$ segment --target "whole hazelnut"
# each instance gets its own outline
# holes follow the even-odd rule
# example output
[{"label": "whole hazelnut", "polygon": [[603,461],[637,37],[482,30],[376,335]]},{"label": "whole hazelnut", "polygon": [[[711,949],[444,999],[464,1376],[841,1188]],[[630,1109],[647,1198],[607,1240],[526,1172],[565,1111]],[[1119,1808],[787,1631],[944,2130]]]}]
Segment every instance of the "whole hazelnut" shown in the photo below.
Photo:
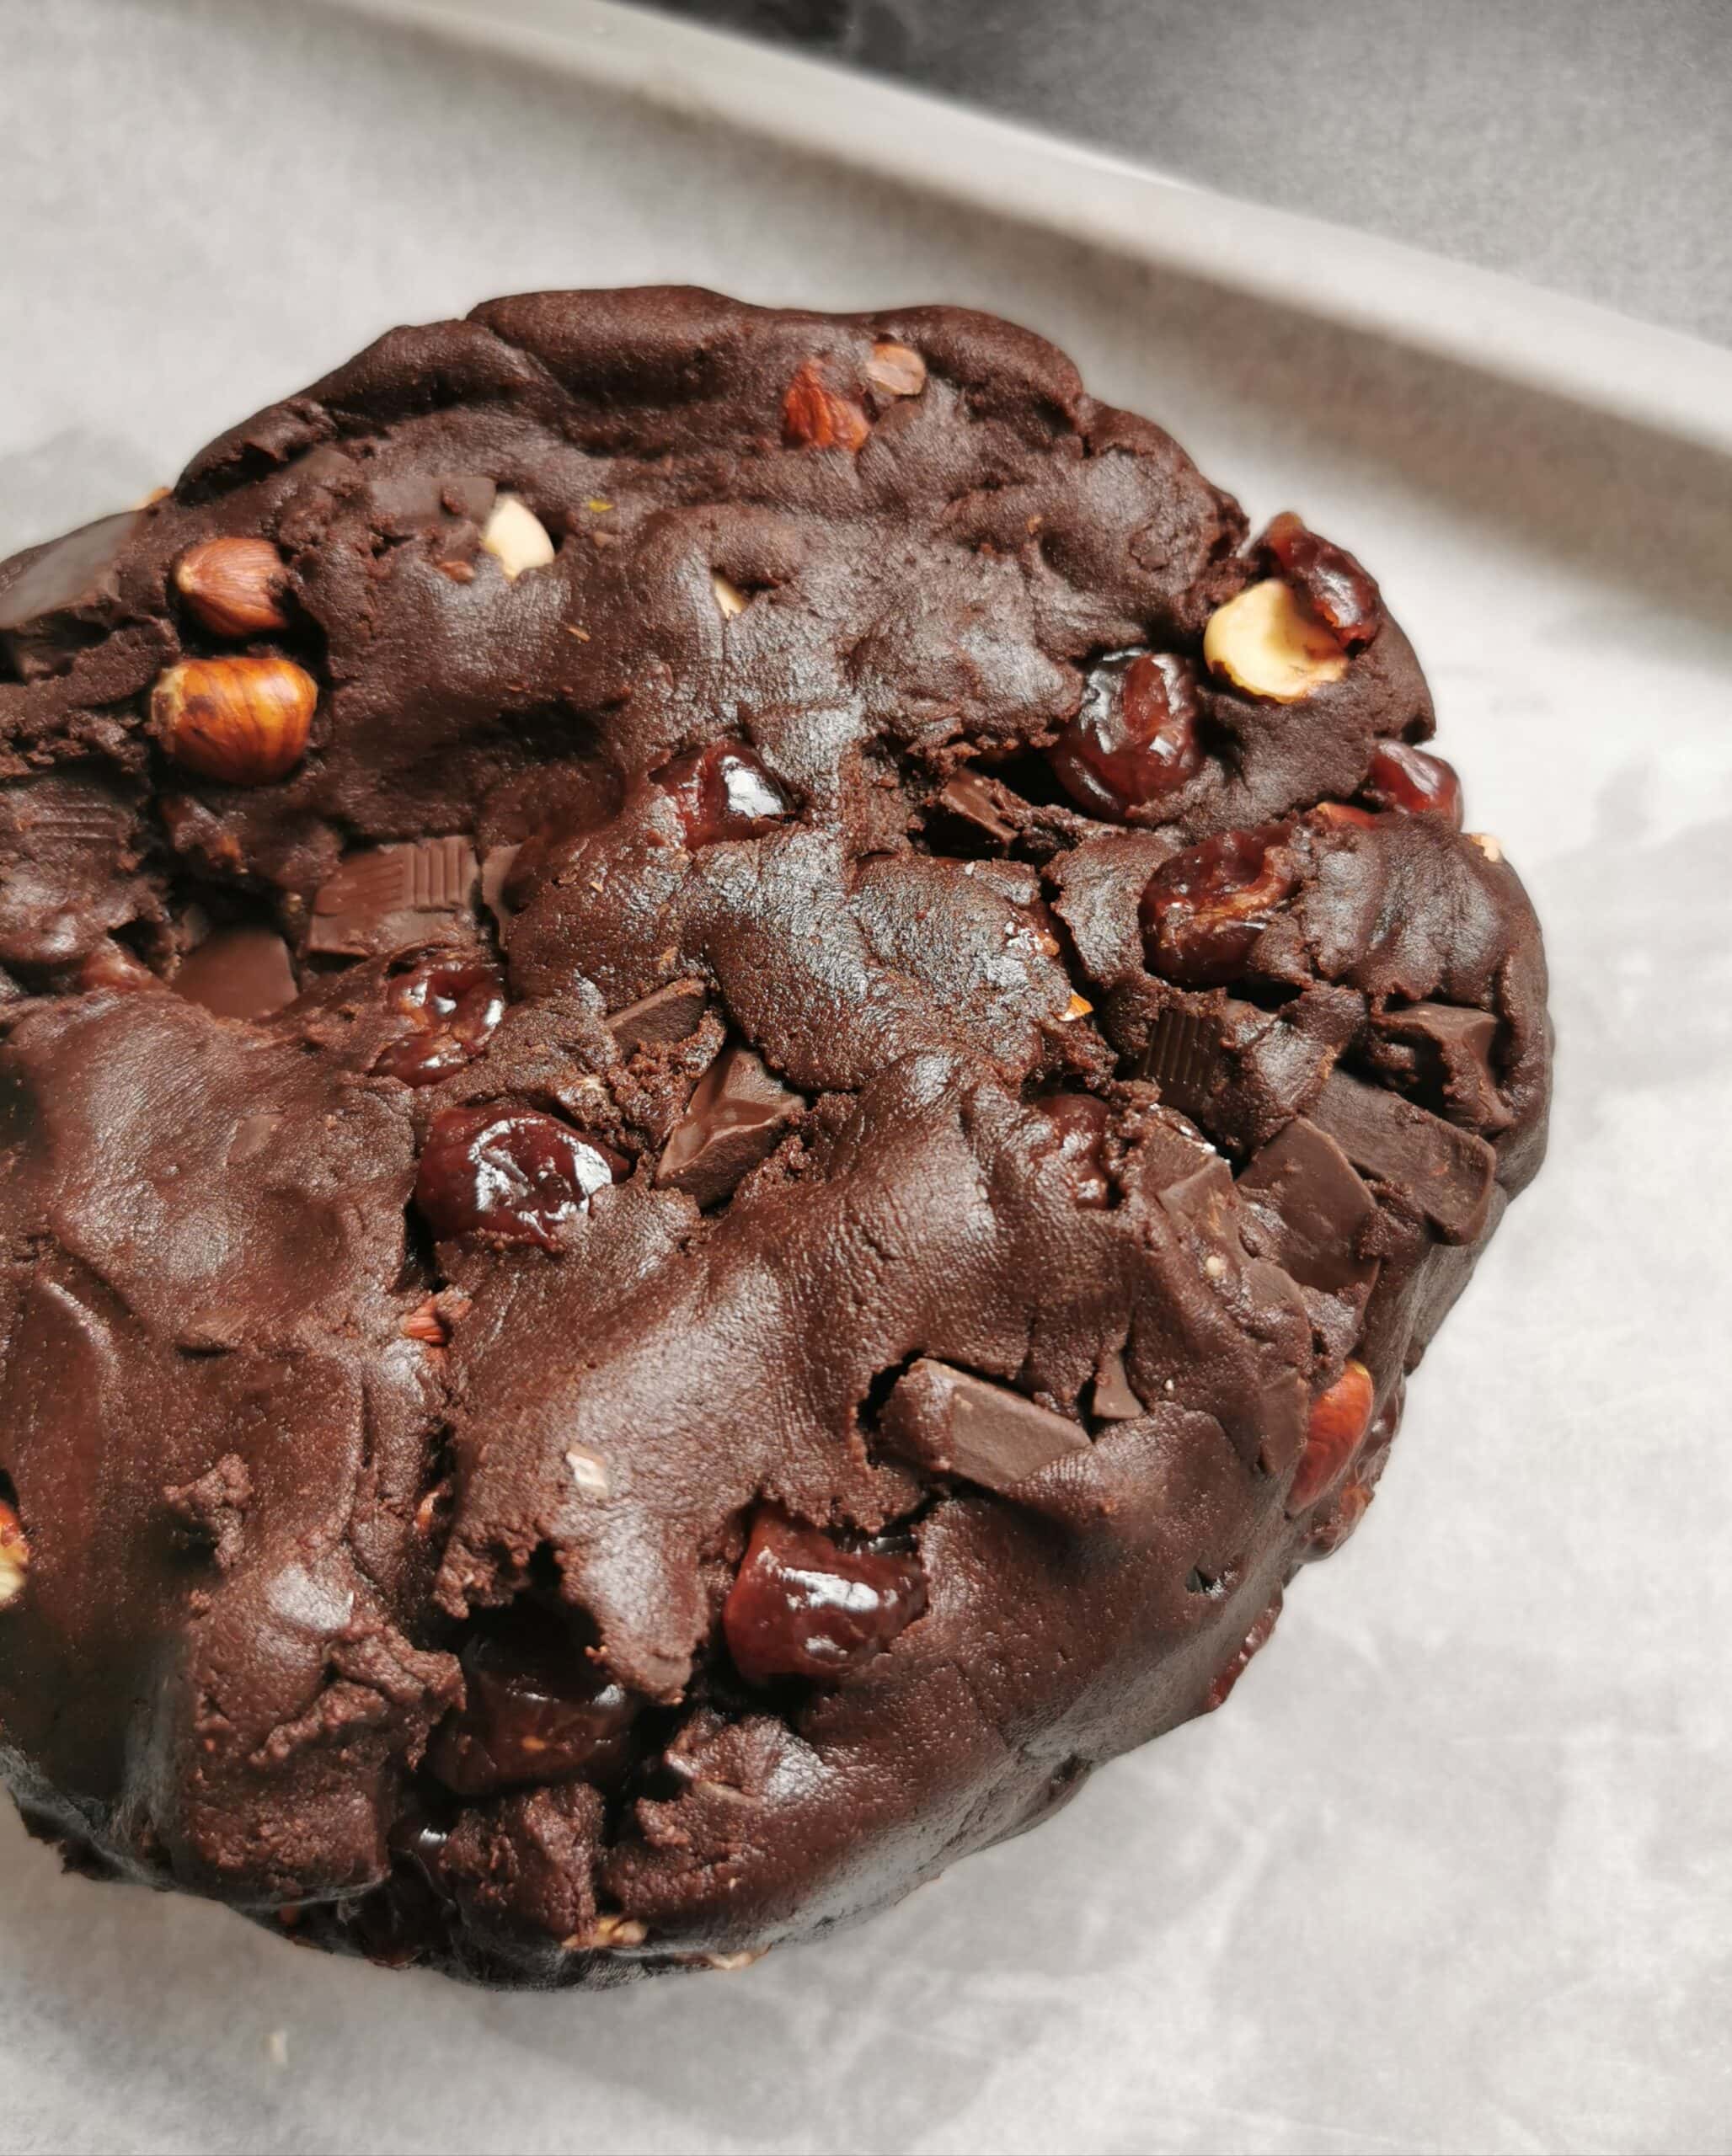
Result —
[{"label": "whole hazelnut", "polygon": [[1252,696],[1281,703],[1297,702],[1322,686],[1340,680],[1347,671],[1347,656],[1327,626],[1303,606],[1286,582],[1272,579],[1252,584],[1216,611],[1205,626],[1203,650],[1209,668]]},{"label": "whole hazelnut", "polygon": [[152,723],[169,757],[206,778],[232,785],[260,785],[281,779],[294,768],[305,753],[318,693],[317,683],[301,667],[277,656],[186,659],[166,669],[152,691]]},{"label": "whole hazelnut", "polygon": [[1341,1376],[1312,1403],[1307,1438],[1286,1502],[1289,1517],[1302,1513],[1339,1481],[1370,1430],[1375,1403],[1375,1384],[1368,1368],[1360,1361],[1349,1360]]},{"label": "whole hazelnut", "polygon": [[4,1610],[18,1601],[24,1591],[30,1558],[29,1546],[15,1510],[3,1501],[0,1501],[0,1612]]},{"label": "whole hazelnut", "polygon": [[214,636],[241,638],[272,632],[287,627],[287,618],[278,602],[286,582],[286,571],[275,545],[265,538],[234,536],[214,538],[190,549],[176,564],[173,579],[192,614]]},{"label": "whole hazelnut", "polygon": [[918,395],[926,385],[927,369],[922,355],[907,345],[889,339],[874,343],[864,369],[869,382],[884,394],[898,397]]}]

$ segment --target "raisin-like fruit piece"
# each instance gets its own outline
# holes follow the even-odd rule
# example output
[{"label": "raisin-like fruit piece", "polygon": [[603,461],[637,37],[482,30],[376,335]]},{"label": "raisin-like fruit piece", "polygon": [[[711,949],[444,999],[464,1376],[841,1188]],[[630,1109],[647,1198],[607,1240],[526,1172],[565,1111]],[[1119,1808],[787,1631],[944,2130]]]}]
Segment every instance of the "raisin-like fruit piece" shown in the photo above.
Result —
[{"label": "raisin-like fruit piece", "polygon": [[1275,518],[1262,540],[1287,581],[1349,652],[1357,651],[1371,642],[1382,625],[1383,611],[1378,585],[1354,556],[1309,531],[1296,515],[1289,511]]},{"label": "raisin-like fruit piece", "polygon": [[432,953],[387,982],[388,1006],[409,1028],[400,1038],[389,1043],[375,1060],[374,1071],[414,1086],[433,1082],[474,1059],[503,1018],[506,1003],[505,984],[497,969],[484,960]]},{"label": "raisin-like fruit piece", "polygon": [[1194,674],[1185,659],[1170,653],[1139,652],[1115,654],[1098,664],[1089,675],[1081,707],[1049,755],[1052,768],[1077,804],[1099,816],[1123,821],[1138,808],[1148,808],[1175,792],[1200,771],[1205,759],[1197,738],[1198,702]]},{"label": "raisin-like fruit piece", "polygon": [[1141,906],[1141,922],[1151,963],[1164,978],[1187,987],[1223,985],[1238,978],[1274,910],[1296,889],[1296,880],[1283,847],[1288,827],[1278,825],[1221,833],[1174,857],[1157,871],[1145,889]]},{"label": "raisin-like fruit piece", "polygon": [[714,743],[674,760],[656,774],[656,782],[672,798],[682,825],[687,846],[693,849],[719,841],[758,837],[787,817],[792,806],[788,796],[752,751],[736,743]]},{"label": "raisin-like fruit piece", "polygon": [[504,1240],[531,1242],[549,1251],[558,1248],[554,1229],[585,1211],[596,1192],[628,1173],[627,1163],[604,1144],[580,1134],[550,1115],[521,1105],[495,1102],[448,1110],[436,1118],[423,1150],[415,1187],[415,1202],[435,1235],[441,1240],[478,1234]]},{"label": "raisin-like fruit piece", "polygon": [[723,1625],[729,1651],[741,1676],[756,1685],[788,1676],[832,1682],[874,1657],[927,1607],[925,1578],[918,1557],[868,1550],[844,1550],[825,1532],[794,1522],[776,1508],[765,1508],[757,1516],[744,1560],[724,1606]]},{"label": "raisin-like fruit piece", "polygon": [[1363,792],[1381,808],[1408,814],[1434,814],[1441,816],[1451,829],[1461,830],[1463,818],[1462,791],[1459,776],[1450,764],[1435,755],[1400,741],[1382,742],[1372,755]]},{"label": "raisin-like fruit piece", "polygon": [[631,1763],[630,1730],[643,1702],[614,1679],[567,1630],[551,1619],[473,1640],[462,1654],[466,1703],[440,1726],[429,1745],[426,1764],[437,1779],[458,1795],[471,1798],[517,1786],[553,1784],[580,1777],[601,1785],[618,1780]]}]

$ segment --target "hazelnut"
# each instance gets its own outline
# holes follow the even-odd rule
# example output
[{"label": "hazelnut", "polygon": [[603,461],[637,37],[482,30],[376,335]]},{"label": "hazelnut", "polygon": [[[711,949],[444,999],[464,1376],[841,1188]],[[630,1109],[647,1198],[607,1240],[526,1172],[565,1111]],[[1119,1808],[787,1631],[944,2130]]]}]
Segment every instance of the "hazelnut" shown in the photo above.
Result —
[{"label": "hazelnut", "polygon": [[1348,658],[1327,627],[1303,608],[1288,584],[1273,578],[1249,586],[1213,613],[1204,631],[1204,656],[1211,669],[1252,695],[1278,702],[1293,702],[1344,676]]},{"label": "hazelnut", "polygon": [[1291,1517],[1307,1509],[1339,1481],[1370,1430],[1375,1403],[1375,1383],[1366,1365],[1351,1359],[1338,1380],[1312,1402],[1305,1444],[1286,1500],[1286,1512]]},{"label": "hazelnut", "polygon": [[19,1601],[24,1589],[30,1559],[29,1547],[18,1515],[10,1505],[0,1500],[0,1612]]},{"label": "hazelnut", "polygon": [[482,534],[481,547],[497,558],[507,579],[512,581],[528,570],[548,565],[555,559],[556,548],[547,530],[520,497],[506,493],[499,494]]},{"label": "hazelnut", "polygon": [[927,365],[920,354],[905,344],[885,339],[874,344],[865,370],[869,381],[884,394],[897,397],[918,395],[923,389],[927,380]]},{"label": "hazelnut", "polygon": [[1090,1015],[1094,1008],[1092,1003],[1079,994],[1072,993],[1065,1010],[1061,1015],[1061,1022],[1069,1024]]},{"label": "hazelnut", "polygon": [[1504,857],[1501,844],[1496,837],[1488,833],[1472,833],[1467,835],[1469,842],[1476,847],[1489,862],[1494,864],[1500,863]]},{"label": "hazelnut", "polygon": [[563,1942],[569,1951],[596,1951],[640,1945],[648,1937],[648,1928],[639,1920],[610,1914],[598,1917],[588,1932],[574,1935]]},{"label": "hazelnut", "polygon": [[299,666],[277,656],[186,659],[168,668],[158,678],[152,694],[152,719],[165,750],[175,761],[209,779],[232,785],[259,785],[280,779],[294,768],[305,753],[318,692],[315,680]]},{"label": "hazelnut", "polygon": [[287,618],[278,602],[286,582],[286,571],[275,545],[265,538],[236,536],[215,538],[189,549],[176,564],[173,579],[192,614],[215,636],[239,638],[272,632],[287,627]]},{"label": "hazelnut", "polygon": [[783,408],[783,439],[793,447],[821,449],[837,447],[851,451],[859,451],[869,435],[870,427],[866,414],[858,403],[833,392],[824,382],[815,362],[808,360],[799,368],[785,393]]},{"label": "hazelnut", "polygon": [[749,603],[749,595],[720,573],[713,571],[711,577],[712,588],[718,609],[724,618],[735,617],[745,611]]}]

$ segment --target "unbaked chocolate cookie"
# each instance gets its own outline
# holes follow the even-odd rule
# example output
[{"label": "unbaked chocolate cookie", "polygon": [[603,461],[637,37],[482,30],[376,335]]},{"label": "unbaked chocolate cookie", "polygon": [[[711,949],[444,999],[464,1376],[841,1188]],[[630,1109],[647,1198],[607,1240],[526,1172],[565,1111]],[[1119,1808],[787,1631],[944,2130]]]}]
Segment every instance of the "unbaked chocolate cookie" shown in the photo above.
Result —
[{"label": "unbaked chocolate cookie", "polygon": [[517,297],[382,343],[206,450],[168,494],[0,567],[0,1757],[28,1822],[83,1868],[219,1897],[300,1940],[504,1983],[600,1983],[665,1967],[724,1967],[863,1913],[1060,1806],[1094,1765],[1219,1703],[1272,1625],[1294,1571],[1350,1531],[1384,1466],[1409,1372],[1542,1150],[1549,1050],[1535,920],[1496,844],[1468,833],[1417,662],[1363,568],[1289,515],[1259,535],[1156,425],[1091,400],[1059,351],[1001,321],[938,307],[834,318],[660,290]]}]

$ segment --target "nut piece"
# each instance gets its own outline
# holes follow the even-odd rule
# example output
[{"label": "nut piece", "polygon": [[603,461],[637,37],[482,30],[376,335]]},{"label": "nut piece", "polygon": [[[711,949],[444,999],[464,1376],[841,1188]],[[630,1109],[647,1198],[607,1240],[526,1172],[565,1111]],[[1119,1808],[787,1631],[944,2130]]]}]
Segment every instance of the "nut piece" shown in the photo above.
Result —
[{"label": "nut piece", "polygon": [[174,573],[174,584],[198,621],[215,636],[240,638],[271,632],[287,627],[287,618],[277,602],[286,583],[286,571],[275,545],[265,538],[238,536],[216,538],[193,547],[179,558]]},{"label": "nut piece", "polygon": [[1476,847],[1489,862],[1494,864],[1500,863],[1504,857],[1501,844],[1495,836],[1489,833],[1472,833],[1467,835],[1469,842]]},{"label": "nut piece", "polygon": [[1306,611],[1286,582],[1272,579],[1251,585],[1217,610],[1210,618],[1204,634],[1204,655],[1211,669],[1254,696],[1283,703],[1296,702],[1323,686],[1340,680],[1347,671],[1347,657],[1325,626]]},{"label": "nut piece", "polygon": [[152,721],[167,753],[178,763],[210,779],[231,785],[260,785],[282,778],[304,755],[318,693],[317,683],[302,669],[281,657],[259,656],[184,660],[171,666],[159,676],[152,694]]},{"label": "nut piece", "polygon": [[900,343],[886,340],[874,344],[865,370],[869,380],[881,392],[892,397],[919,395],[926,385],[927,369],[921,354]]},{"label": "nut piece", "polygon": [[1317,1398],[1312,1406],[1306,1442],[1286,1502],[1289,1517],[1298,1515],[1339,1481],[1370,1430],[1375,1403],[1375,1383],[1365,1364],[1350,1359],[1340,1378]]},{"label": "nut piece", "polygon": [[724,618],[735,617],[745,611],[749,603],[749,595],[719,572],[713,571],[711,577],[712,588],[718,609]]},{"label": "nut piece", "polygon": [[0,1611],[4,1611],[20,1598],[25,1586],[31,1553],[16,1512],[4,1502],[0,1500]]},{"label": "nut piece", "polygon": [[527,571],[550,564],[555,558],[556,549],[548,531],[519,496],[500,492],[482,534],[481,547],[497,558],[507,579],[513,581]]},{"label": "nut piece", "polygon": [[869,437],[870,424],[861,406],[829,389],[822,379],[816,362],[809,360],[800,366],[785,393],[783,408],[783,428],[785,440],[792,446],[824,449],[837,447],[857,452]]}]

